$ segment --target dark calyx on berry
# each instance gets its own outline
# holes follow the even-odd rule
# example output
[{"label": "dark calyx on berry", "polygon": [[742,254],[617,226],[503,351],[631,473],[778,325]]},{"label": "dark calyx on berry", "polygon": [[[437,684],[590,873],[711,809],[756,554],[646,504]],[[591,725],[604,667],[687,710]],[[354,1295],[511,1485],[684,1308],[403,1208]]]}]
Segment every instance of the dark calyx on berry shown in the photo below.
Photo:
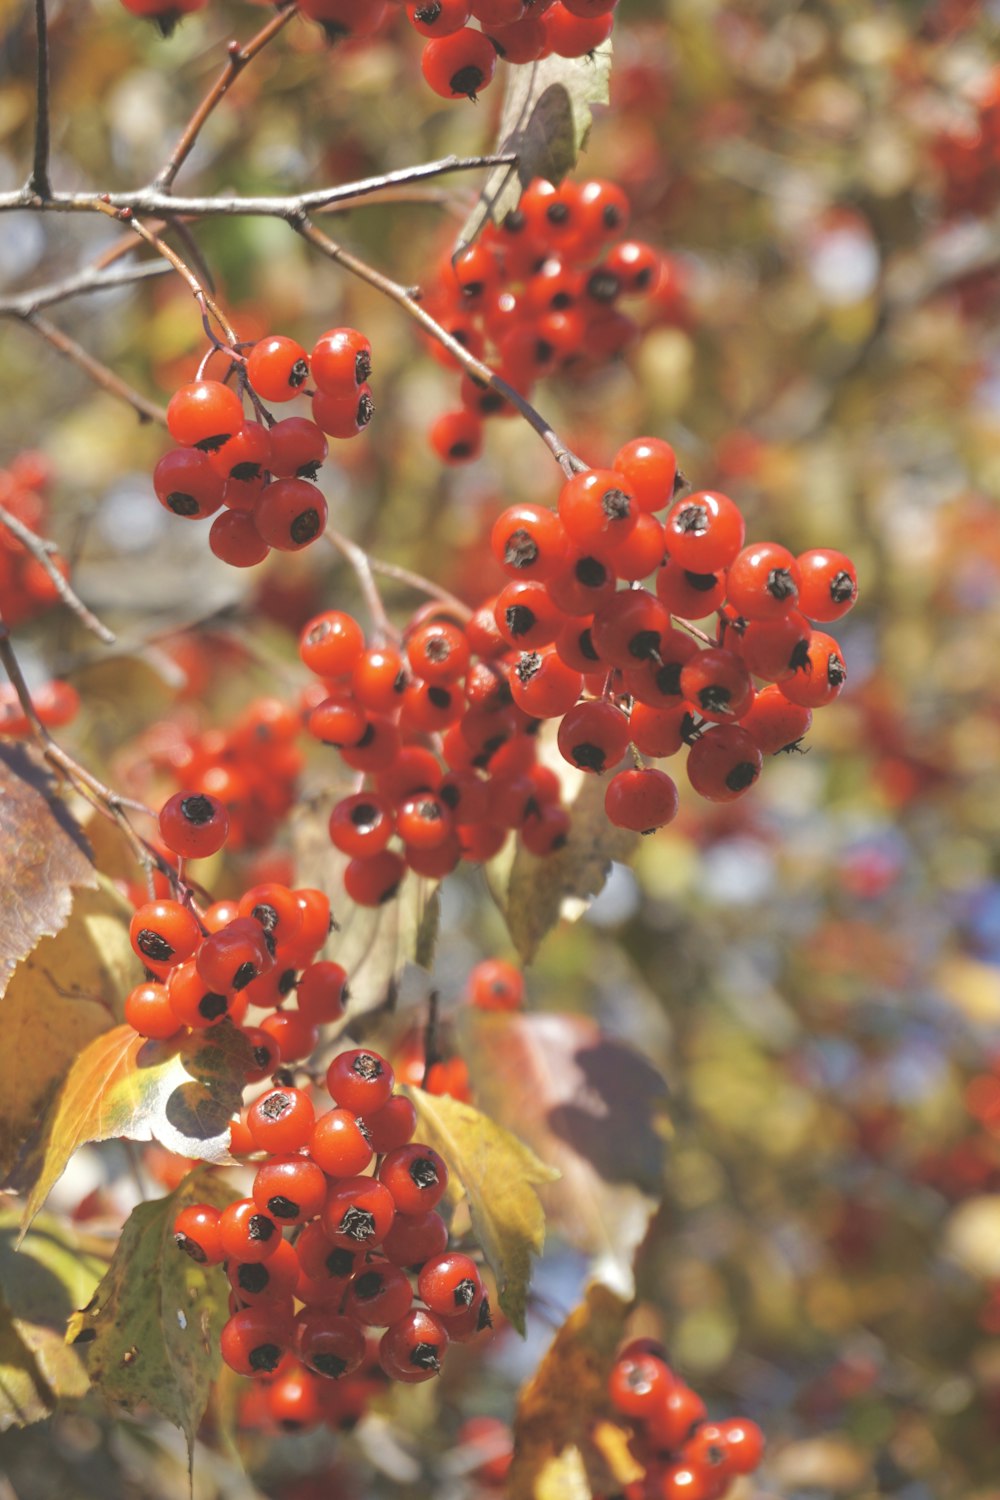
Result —
[{"label": "dark calyx on berry", "polygon": [[198,501],[191,495],[184,492],[172,492],[167,495],[167,504],[172,512],[179,516],[186,517],[197,515],[200,509]]},{"label": "dark calyx on berry", "polygon": [[202,1247],[193,1239],[182,1233],[177,1233],[174,1237],[176,1245],[194,1261],[199,1264],[205,1263],[207,1257]]},{"label": "dark calyx on berry", "polygon": [[252,1294],[257,1294],[264,1291],[271,1281],[270,1273],[265,1265],[260,1263],[241,1263],[237,1273],[237,1281],[241,1289]]},{"label": "dark calyx on berry", "polygon": [[437,1184],[439,1180],[437,1171],[433,1162],[429,1158],[418,1157],[409,1165],[409,1174],[411,1179],[418,1188],[426,1188]]},{"label": "dark calyx on berry", "polygon": [[601,501],[601,506],[605,515],[612,521],[624,519],[630,515],[631,509],[629,496],[619,489],[610,489],[603,494]]},{"label": "dark calyx on berry", "polygon": [[282,1195],[275,1195],[267,1200],[268,1211],[276,1218],[285,1219],[294,1219],[300,1211],[300,1205]]},{"label": "dark calyx on berry", "polygon": [[855,597],[856,587],[853,579],[850,574],[845,571],[841,571],[830,581],[829,592],[832,602],[838,605],[851,601]]},{"label": "dark calyx on berry", "polygon": [[586,742],[572,746],[572,753],[574,762],[579,768],[592,771],[598,774],[602,773],[606,764],[606,753],[603,747]]},{"label": "dark calyx on berry", "polygon": [[504,562],[506,566],[521,569],[529,567],[536,562],[539,554],[536,542],[524,528],[518,528],[507,538],[504,551]]},{"label": "dark calyx on berry", "polygon": [[193,794],[183,798],[180,804],[181,811],[185,819],[190,823],[196,826],[202,826],[210,822],[215,815],[215,805],[211,799],[201,794]]},{"label": "dark calyx on berry", "polygon": [[136,945],[144,956],[154,962],[161,963],[167,963],[174,956],[174,949],[161,935],[149,929],[144,928],[137,934]]},{"label": "dark calyx on berry", "polygon": [[291,524],[289,532],[291,539],[295,542],[301,544],[314,539],[318,534],[321,528],[320,514],[315,507],[310,507],[295,517]]},{"label": "dark calyx on berry", "polygon": [[208,1020],[215,1020],[227,1013],[228,1007],[227,996],[208,991],[200,1000],[197,1007],[199,1014]]},{"label": "dark calyx on berry", "polygon": [[[375,1055],[365,1052],[360,1052],[354,1058],[351,1065],[351,1071],[360,1078],[366,1081],[372,1081],[381,1077],[384,1071],[381,1059]],[[421,809],[423,816],[430,816],[430,804],[424,804]],[[440,817],[439,810],[435,807],[433,812]]]},{"label": "dark calyx on berry", "polygon": [[255,1214],[250,1216],[247,1222],[248,1237],[253,1241],[266,1242],[270,1240],[276,1231],[276,1226],[270,1218],[261,1214]]},{"label": "dark calyx on berry", "polygon": [[271,1343],[266,1343],[257,1346],[249,1352],[248,1363],[253,1371],[258,1372],[271,1373],[277,1368],[282,1356],[282,1351],[278,1345]]},{"label": "dark calyx on berry", "polygon": [[684,507],[677,515],[675,523],[677,530],[685,534],[700,534],[708,530],[708,511],[703,505],[691,504]]},{"label": "dark calyx on berry", "polygon": [[367,1211],[352,1205],[345,1213],[338,1227],[338,1232],[360,1243],[372,1238],[375,1233],[375,1220],[373,1215]]},{"label": "dark calyx on berry", "polygon": [[767,580],[767,591],[775,600],[783,600],[797,597],[798,589],[788,569],[782,568],[775,568],[769,572]]},{"label": "dark calyx on berry", "polygon": [[417,1368],[439,1371],[441,1367],[438,1346],[425,1342],[416,1344],[410,1354],[410,1363]]},{"label": "dark calyx on berry", "polygon": [[339,1279],[348,1277],[352,1274],[356,1257],[355,1252],[342,1248],[334,1248],[326,1258],[325,1263],[328,1272],[331,1276]]},{"label": "dark calyx on berry", "polygon": [[479,90],[483,84],[485,76],[482,69],[473,64],[469,64],[456,71],[449,80],[449,87],[453,95],[466,97],[475,102]]},{"label": "dark calyx on berry", "polygon": [[747,761],[739,763],[731,769],[725,778],[725,784],[732,792],[742,792],[752,785],[758,776],[757,767],[751,762]]}]

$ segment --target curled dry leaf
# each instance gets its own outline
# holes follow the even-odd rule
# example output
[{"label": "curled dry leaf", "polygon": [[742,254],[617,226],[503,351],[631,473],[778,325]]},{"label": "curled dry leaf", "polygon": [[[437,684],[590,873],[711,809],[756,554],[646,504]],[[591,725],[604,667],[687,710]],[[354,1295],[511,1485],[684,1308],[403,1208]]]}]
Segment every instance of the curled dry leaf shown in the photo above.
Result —
[{"label": "curled dry leaf", "polygon": [[158,1201],[137,1205],[126,1223],[109,1268],[88,1304],[71,1318],[66,1341],[83,1352],[90,1380],[106,1400],[130,1410],[145,1402],[184,1432],[190,1450],[220,1364],[219,1335],[228,1314],[228,1285],[219,1267],[200,1266],[176,1247],[172,1226],[180,1209],[198,1202],[222,1207],[234,1197],[214,1173],[196,1170],[172,1193]]},{"label": "curled dry leaf", "polygon": [[226,1021],[207,1030],[193,1032],[181,1039],[162,1043],[141,1038],[125,1024],[97,1038],[88,1046],[71,1069],[47,1124],[43,1165],[25,1208],[24,1223],[29,1225],[76,1148],[84,1143],[122,1137],[140,1141],[154,1140],[178,1155],[213,1162],[228,1160],[230,1121],[240,1105],[245,1076],[251,1065],[249,1044],[239,1030]]},{"label": "curled dry leaf", "polygon": [[460,1021],[461,1051],[468,1062],[476,1096],[490,1115],[516,1128],[542,1159],[559,1169],[559,1180],[541,1190],[550,1223],[569,1241],[593,1257],[593,1275],[626,1298],[634,1294],[632,1261],[661,1195],[669,1127],[666,1085],[657,1070],[634,1049],[603,1034],[590,1018],[566,1014],[496,1015],[466,1012]]}]

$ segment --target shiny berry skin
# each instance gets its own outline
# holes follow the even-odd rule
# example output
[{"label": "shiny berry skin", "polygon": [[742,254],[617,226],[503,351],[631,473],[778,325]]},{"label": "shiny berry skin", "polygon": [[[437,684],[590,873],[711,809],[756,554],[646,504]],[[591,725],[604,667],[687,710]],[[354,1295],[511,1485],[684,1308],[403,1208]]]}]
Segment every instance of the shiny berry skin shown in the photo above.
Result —
[{"label": "shiny berry skin", "polygon": [[703,619],[714,613],[725,600],[726,576],[724,571],[712,573],[697,573],[687,569],[669,556],[657,572],[655,585],[657,596],[671,613],[684,619],[694,621]]},{"label": "shiny berry skin", "polygon": [[239,397],[231,388],[213,380],[201,380],[182,386],[172,396],[167,409],[167,427],[174,441],[186,447],[195,447],[207,452],[217,450],[236,432],[242,427],[244,420],[242,404]]},{"label": "shiny berry skin", "polygon": [[346,868],[343,877],[345,890],[350,899],[359,905],[373,907],[382,905],[393,899],[406,873],[406,866],[403,860],[394,850],[384,850],[375,856],[352,859]]},{"label": "shiny berry skin", "polygon": [[605,809],[610,822],[615,826],[641,833],[650,833],[672,821],[678,811],[678,795],[676,786],[671,777],[656,768],[648,767],[619,771],[610,782],[605,793]]},{"label": "shiny berry skin", "polygon": [[225,1250],[222,1242],[219,1210],[209,1205],[192,1205],[181,1210],[175,1219],[173,1227],[174,1239],[179,1248],[198,1264],[219,1265],[225,1258]]},{"label": "shiny berry skin", "polygon": [[421,626],[407,638],[406,653],[412,671],[423,680],[430,683],[451,684],[466,673],[470,660],[470,649],[464,633],[459,627],[448,621],[432,621]]},{"label": "shiny berry skin", "polygon": [[381,1243],[392,1227],[396,1212],[393,1198],[382,1182],[367,1176],[346,1176],[331,1188],[321,1218],[324,1229],[334,1246],[353,1250],[374,1248]]},{"label": "shiny berry skin", "polygon": [[428,37],[443,36],[464,27],[470,18],[471,12],[468,0],[409,0],[405,7],[408,19],[418,33]]},{"label": "shiny berry skin", "polygon": [[255,1144],[261,1150],[283,1154],[295,1151],[305,1146],[310,1138],[315,1120],[315,1113],[312,1103],[304,1090],[289,1087],[272,1089],[254,1102],[247,1111],[246,1123]]},{"label": "shiny berry skin", "polygon": [[342,1108],[335,1108],[319,1116],[312,1129],[308,1144],[310,1154],[328,1175],[335,1177],[353,1177],[364,1171],[371,1161],[374,1153],[366,1132],[354,1111]]},{"label": "shiny berry skin", "polygon": [[483,424],[478,414],[464,409],[443,413],[431,425],[428,435],[431,446],[442,462],[453,464],[472,461],[478,457],[482,449]]},{"label": "shiny berry skin", "polygon": [[813,709],[825,706],[839,696],[846,682],[846,668],[837,642],[824,632],[814,631],[810,639],[805,660],[790,678],[782,679],[780,691],[793,703]]},{"label": "shiny berry skin", "polygon": [[466,996],[469,1002],[478,1009],[489,1011],[516,1011],[523,1005],[525,991],[524,976],[515,965],[500,959],[486,959],[475,965],[469,975],[466,987]]},{"label": "shiny berry skin", "polygon": [[512,697],[516,705],[533,718],[546,718],[559,717],[576,703],[583,689],[583,675],[567,665],[554,649],[549,648],[542,651],[522,652],[509,677]]},{"label": "shiny berry skin", "polygon": [[175,901],[164,900],[145,903],[136,910],[131,920],[129,931],[133,949],[156,974],[182,962],[193,954],[202,942],[202,932],[193,911]]},{"label": "shiny berry skin", "polygon": [[223,482],[213,468],[207,454],[191,448],[177,448],[166,453],[158,462],[153,472],[153,487],[159,502],[173,514],[183,518],[195,519],[212,515],[220,508],[223,498]]},{"label": "shiny berry skin", "polygon": [[313,422],[305,418],[291,417],[277,422],[269,431],[271,446],[271,469],[275,477],[295,477],[314,481],[328,453],[328,443],[322,430]]},{"label": "shiny berry skin", "polygon": [[497,596],[494,612],[498,629],[507,643],[522,650],[531,650],[553,643],[564,624],[563,610],[553,600],[546,585],[542,581],[518,581],[509,582]]},{"label": "shiny berry skin", "polygon": [[214,518],[209,535],[210,550],[222,561],[231,566],[243,568],[257,565],[269,555],[270,547],[257,530],[252,515],[248,512],[229,510]]},{"label": "shiny berry skin", "polygon": [[415,1308],[384,1334],[379,1345],[379,1360],[383,1369],[391,1378],[407,1383],[416,1383],[432,1378],[439,1373],[449,1339],[441,1320],[431,1313]]},{"label": "shiny berry skin", "polygon": [[630,717],[630,727],[632,742],[640,753],[658,759],[666,758],[678,752],[684,742],[685,732],[694,724],[686,704],[667,708],[653,707],[640,701],[634,701]]},{"label": "shiny berry skin", "polygon": [[370,386],[364,384],[352,395],[345,397],[336,397],[319,390],[312,399],[312,417],[325,433],[342,440],[353,438],[365,430],[374,415],[375,407]]},{"label": "shiny berry skin", "polygon": [[388,801],[371,792],[362,792],[342,799],[335,805],[329,819],[329,830],[331,841],[336,848],[349,855],[362,857],[378,853],[386,847],[395,830],[393,813]]},{"label": "shiny berry skin", "polygon": [[491,82],[496,69],[497,51],[487,36],[468,27],[462,28],[446,36],[432,38],[424,48],[421,60],[421,67],[425,80],[435,92],[446,99],[466,97],[474,101],[477,94]]},{"label": "shiny berry skin", "polygon": [[670,1464],[663,1472],[657,1485],[658,1500],[716,1500],[720,1493],[718,1475],[695,1464],[682,1461]]},{"label": "shiny berry skin", "polygon": [[252,1197],[229,1204],[220,1214],[219,1228],[222,1246],[226,1257],[245,1262],[262,1262],[275,1254],[282,1241],[280,1228],[269,1214],[260,1210]]},{"label": "shiny berry skin", "polygon": [[291,1329],[283,1317],[265,1304],[235,1312],[223,1327],[220,1336],[220,1350],[224,1362],[238,1374],[259,1377],[271,1374],[276,1370],[291,1337]]},{"label": "shiny berry skin", "polygon": [[336,1105],[357,1115],[365,1116],[379,1109],[388,1102],[394,1086],[394,1072],[388,1061],[381,1055],[365,1049],[356,1049],[340,1053],[331,1063],[326,1073],[326,1087]]},{"label": "shiny berry skin", "polygon": [[714,573],[728,567],[743,546],[745,525],[741,512],[730,498],[717,492],[699,491],[676,500],[668,511],[664,523],[666,554],[683,568],[698,574]]},{"label": "shiny berry skin", "polygon": [[259,534],[270,546],[282,551],[295,552],[307,546],[321,534],[326,526],[328,509],[326,501],[320,490],[306,479],[279,479],[268,485],[254,507],[253,516],[254,524]]},{"label": "shiny berry skin", "polygon": [[744,1418],[736,1418],[717,1424],[719,1434],[725,1444],[727,1452],[727,1466],[732,1473],[749,1474],[758,1467],[763,1456],[765,1441],[763,1433],[757,1424]]},{"label": "shiny berry skin", "polygon": [[299,639],[299,655],[304,665],[319,676],[325,678],[334,678],[351,673],[360,659],[365,646],[364,634],[359,624],[349,615],[339,610],[329,610],[312,618],[302,629]]},{"label": "shiny berry skin", "polygon": [[223,497],[224,503],[238,509],[246,508],[259,493],[266,475],[270,471],[271,449],[269,430],[259,423],[250,421],[244,423],[221,448],[207,455],[211,466],[224,483]]},{"label": "shiny berry skin", "polygon": [[378,1177],[391,1194],[397,1211],[409,1215],[421,1214],[437,1207],[447,1187],[448,1171],[443,1159],[431,1148],[418,1143],[412,1143],[387,1154],[380,1165]]},{"label": "shiny berry skin", "polygon": [[306,1308],[296,1317],[295,1336],[295,1347],[304,1364],[317,1373],[330,1379],[341,1379],[359,1369],[364,1361],[366,1350],[365,1337],[360,1327],[351,1319],[334,1314],[323,1308]]},{"label": "shiny berry skin", "polygon": [[770,620],[750,620],[741,634],[728,637],[728,643],[740,655],[751,674],[770,682],[780,682],[789,678],[806,659],[812,631],[805,617],[795,609],[778,618]]},{"label": "shiny berry skin", "polygon": [[746,620],[771,620],[784,615],[798,607],[799,585],[799,571],[795,556],[775,542],[754,543],[742,549],[729,565],[727,575],[727,597],[730,605]]},{"label": "shiny berry skin", "polygon": [[297,941],[305,951],[311,953],[323,946],[331,931],[331,911],[329,899],[324,892],[313,888],[300,888],[295,891],[296,902],[300,910],[300,924]]},{"label": "shiny berry skin", "polygon": [[298,940],[301,922],[301,914],[295,893],[286,886],[273,882],[252,887],[242,895],[238,904],[239,918],[251,918],[264,930],[270,949],[279,954],[291,951]]},{"label": "shiny berry skin", "polygon": [[295,1291],[299,1274],[298,1260],[291,1243],[282,1239],[273,1255],[266,1262],[228,1260],[225,1268],[231,1287],[241,1303],[247,1306],[272,1305],[280,1299],[290,1298]]},{"label": "shiny berry skin", "polygon": [[416,1112],[410,1100],[403,1095],[395,1094],[380,1109],[365,1116],[365,1123],[372,1148],[377,1154],[382,1155],[408,1144],[412,1138],[417,1122]]},{"label": "shiny berry skin", "polygon": [[699,1395],[676,1378],[653,1408],[644,1418],[650,1440],[659,1448],[665,1450],[677,1450],[688,1440],[697,1424],[705,1420],[707,1408]]},{"label": "shiny berry skin", "polygon": [[445,1223],[435,1211],[429,1210],[412,1215],[397,1213],[392,1226],[382,1244],[383,1253],[395,1264],[409,1268],[417,1267],[433,1257],[440,1256],[446,1249],[448,1242],[448,1232]]},{"label": "shiny berry skin", "polygon": [[296,992],[299,1010],[308,1021],[317,1026],[327,1025],[341,1018],[349,992],[346,972],[341,965],[333,961],[320,961],[308,966],[303,972],[296,987]]},{"label": "shiny berry skin", "polygon": [[616,593],[595,612],[591,629],[591,639],[600,659],[606,664],[624,668],[633,667],[643,661],[659,657],[665,640],[673,634],[670,613],[655,595],[644,589],[631,589]]},{"label": "shiny berry skin", "polygon": [[164,844],[174,853],[185,858],[204,858],[213,854],[223,847],[229,832],[229,815],[224,805],[216,798],[203,793],[177,793],[164,803],[158,817],[159,832]]},{"label": "shiny berry skin", "polygon": [[197,971],[194,959],[171,968],[167,983],[167,992],[170,1005],[178,1021],[194,1029],[204,1029],[229,1016],[237,1020],[241,1019],[240,1010],[245,1013],[246,1005],[239,995],[215,992],[209,989]]},{"label": "shiny berry skin", "polygon": [[387,1327],[401,1320],[410,1309],[413,1295],[409,1279],[401,1269],[388,1262],[362,1268],[352,1279],[348,1287],[343,1304],[345,1313],[366,1326]]},{"label": "shiny berry skin", "polygon": [[338,399],[354,398],[370,378],[372,371],[372,353],[370,341],[355,328],[342,327],[328,330],[320,336],[313,348],[310,359],[313,382],[319,391]]},{"label": "shiny berry skin", "polygon": [[734,800],[749,790],[759,776],[762,765],[761,752],[752,737],[738,725],[719,725],[705,731],[690,747],[687,762],[687,775],[695,791],[708,800],[722,802]]},{"label": "shiny berry skin", "polygon": [[712,721],[725,722],[740,718],[749,707],[753,696],[753,688],[748,671],[740,657],[723,647],[711,647],[694,654],[681,669],[680,686],[683,698],[695,707],[701,716]]},{"label": "shiny berry skin", "polygon": [[328,1184],[325,1175],[320,1167],[305,1156],[289,1155],[272,1158],[257,1169],[252,1190],[254,1200],[260,1208],[281,1224],[297,1224],[313,1219],[320,1213],[325,1202]]},{"label": "shiny berry skin", "polygon": [[651,1352],[639,1351],[633,1354],[624,1354],[616,1361],[609,1378],[609,1397],[618,1412],[634,1420],[641,1421],[665,1400],[667,1393],[675,1384],[674,1377],[664,1361]]},{"label": "shiny berry skin", "polygon": [[575,15],[563,6],[559,0],[555,1],[542,16],[547,47],[556,55],[569,58],[581,57],[596,50],[611,34],[613,26],[612,12],[585,19]]},{"label": "shiny berry skin", "polygon": [[614,596],[617,579],[617,574],[609,550],[579,548],[570,550],[566,565],[546,585],[551,600],[565,616],[589,617]]},{"label": "shiny berry skin", "polygon": [[271,968],[274,961],[265,940],[265,934],[260,925],[251,918],[238,917],[226,926],[204,940],[198,950],[196,962],[198,972],[209,989],[217,993],[243,989],[254,979]]},{"label": "shiny berry skin", "polygon": [[319,1034],[317,1027],[305,1016],[295,1011],[277,1009],[260,1020],[260,1029],[272,1038],[278,1048],[281,1062],[285,1064],[296,1062],[308,1057],[317,1045]]},{"label": "shiny berry skin", "polygon": [[491,533],[491,545],[493,554],[508,577],[546,579],[551,577],[565,565],[567,550],[566,533],[558,513],[536,504],[523,504],[510,507],[497,518]]},{"label": "shiny berry skin", "polygon": [[592,700],[579,703],[565,715],[559,726],[557,741],[560,752],[569,763],[584,771],[600,774],[616,765],[625,753],[630,739],[628,718],[611,703],[601,700]]},{"label": "shiny berry skin", "polygon": [[615,456],[612,467],[627,480],[637,505],[643,512],[655,512],[664,509],[673,502],[677,467],[676,456],[670,444],[661,439],[649,437],[635,439],[625,444]]},{"label": "shiny berry skin", "polygon": [[426,1261],[418,1275],[417,1288],[420,1297],[431,1311],[443,1317],[457,1314],[480,1304],[484,1294],[482,1279],[476,1263],[468,1256],[456,1251]]},{"label": "shiny berry skin", "polygon": [[559,496],[558,511],[570,541],[581,547],[590,547],[622,538],[635,526],[639,509],[624,476],[612,469],[590,469],[575,475],[564,483]]},{"label": "shiny berry skin", "polygon": [[307,382],[309,375],[308,357],[304,348],[294,340],[280,335],[263,338],[255,344],[247,359],[246,374],[255,391],[267,402],[280,403],[293,399]]},{"label": "shiny berry skin", "polygon": [[166,986],[156,982],[148,982],[134,988],[124,1000],[124,1019],[139,1035],[150,1039],[165,1040],[175,1035],[182,1023],[170,1003]]},{"label": "shiny berry skin", "polygon": [[812,710],[808,707],[792,703],[776,684],[769,684],[756,694],[750,708],[740,721],[740,725],[754,740],[763,754],[775,754],[794,746],[808,733],[812,722]]},{"label": "shiny berry skin", "polygon": [[796,558],[799,573],[799,609],[808,619],[821,623],[830,623],[840,618],[850,610],[856,601],[858,590],[856,570],[850,558],[834,549],[810,549]]}]

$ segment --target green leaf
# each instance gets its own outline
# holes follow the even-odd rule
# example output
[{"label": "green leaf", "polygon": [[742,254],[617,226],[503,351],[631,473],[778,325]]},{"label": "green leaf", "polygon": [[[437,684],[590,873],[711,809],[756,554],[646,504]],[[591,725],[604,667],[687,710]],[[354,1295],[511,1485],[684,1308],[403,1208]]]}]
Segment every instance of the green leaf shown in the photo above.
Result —
[{"label": "green leaf", "polygon": [[467,1196],[474,1233],[496,1278],[500,1307],[519,1333],[524,1334],[527,1289],[531,1272],[531,1256],[541,1254],[545,1236],[545,1215],[534,1187],[553,1181],[559,1174],[539,1160],[517,1137],[468,1104],[446,1096],[431,1095],[416,1087],[407,1090],[417,1110],[421,1138],[441,1155]]},{"label": "green leaf", "polygon": [[79,1353],[65,1345],[67,1320],[80,1302],[90,1297],[106,1265],[106,1258],[89,1246],[70,1227],[47,1215],[38,1219],[18,1251],[15,1247],[19,1218],[12,1208],[0,1209],[0,1291],[3,1310],[0,1327],[0,1428],[41,1419],[53,1410],[58,1400],[81,1398],[90,1387]]},{"label": "green leaf", "polygon": [[14,1173],[17,1186],[24,1189],[34,1180],[41,1164],[45,1114],[78,1055],[121,1018],[124,997],[142,974],[128,938],[129,905],[102,879],[98,889],[77,889],[68,923],[54,936],[43,937],[15,969],[0,1005],[8,1056],[17,1058],[17,1067],[8,1069],[0,1099],[0,1180]]},{"label": "green leaf", "polygon": [[200,1266],[176,1247],[172,1226],[180,1209],[199,1202],[224,1207],[234,1196],[215,1173],[197,1169],[168,1197],[136,1206],[125,1225],[111,1264],[88,1305],[71,1317],[67,1338],[72,1347],[83,1350],[89,1379],[106,1401],[131,1410],[146,1402],[185,1434],[190,1451],[220,1365],[219,1335],[228,1315],[228,1287],[220,1267]]},{"label": "green leaf", "polygon": [[518,203],[522,189],[537,176],[558,183],[573,168],[590,132],[592,106],[608,103],[612,47],[610,39],[588,56],[569,60],[554,55],[528,65],[506,69],[507,79],[496,152],[517,152],[517,163],[496,168],[487,179],[476,206],[463,228],[455,251],[456,255],[473,242],[488,221],[500,222]]},{"label": "green leaf", "polygon": [[543,939],[561,918],[577,920],[604,886],[613,862],[628,860],[636,848],[639,836],[610,824],[603,806],[607,782],[599,777],[575,771],[564,764],[561,770],[568,773],[563,782],[568,788],[577,782],[576,796],[564,798],[570,810],[571,824],[567,842],[556,854],[543,859],[531,854],[519,843],[512,861],[505,894],[499,902],[513,943],[524,964],[531,963]]},{"label": "green leaf", "polygon": [[55,792],[49,772],[26,746],[0,743],[0,859],[3,863],[5,896],[3,921],[0,925],[0,996],[17,964],[28,955],[43,936],[55,936],[67,923],[73,902],[72,887],[94,887],[98,880],[85,836]]},{"label": "green leaf", "polygon": [[87,1142],[123,1137],[140,1141],[155,1140],[173,1153],[211,1162],[229,1160],[230,1122],[241,1103],[245,1076],[251,1063],[249,1045],[241,1032],[227,1021],[206,1030],[192,1032],[179,1041],[159,1042],[139,1038],[126,1024],[95,1039],[79,1057],[69,1073],[49,1121],[42,1169],[25,1207],[24,1224],[29,1224],[77,1147]]}]

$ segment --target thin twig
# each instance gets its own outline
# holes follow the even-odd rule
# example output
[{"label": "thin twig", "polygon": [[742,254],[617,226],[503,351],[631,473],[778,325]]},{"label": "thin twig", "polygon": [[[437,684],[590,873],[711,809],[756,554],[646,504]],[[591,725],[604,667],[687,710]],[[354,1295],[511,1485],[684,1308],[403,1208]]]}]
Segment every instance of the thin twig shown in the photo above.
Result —
[{"label": "thin twig", "polygon": [[138,414],[140,421],[166,425],[166,411],[162,406],[150,401],[65,333],[39,314],[31,313],[18,319],[26,326],[31,328],[62,354],[85,371],[100,388],[130,405]]},{"label": "thin twig", "polygon": [[165,262],[159,260],[142,262],[116,271],[106,272],[95,266],[89,267],[58,280],[0,300],[0,316],[26,317],[40,309],[82,295],[87,295],[140,282],[169,273],[172,268]]},{"label": "thin twig", "polygon": [[49,63],[46,0],[35,0],[36,48],[36,110],[33,167],[26,185],[26,191],[43,200],[52,196],[49,175],[50,133],[49,110]]},{"label": "thin twig", "polygon": [[403,566],[376,558],[369,555],[368,560],[372,572],[394,580],[447,606],[462,620],[470,619],[473,612],[470,607],[447,589],[436,584],[422,575]]},{"label": "thin twig", "polygon": [[300,235],[329,258],[397,303],[438,342],[450,352],[468,373],[482,384],[491,388],[513,405],[542,439],[568,478],[588,467],[559,437],[545,418],[510,384],[477,358],[426,311],[407,288],[389,278],[356,255],[346,250],[304,217],[291,225]]},{"label": "thin twig", "polygon": [[53,555],[56,549],[53,543],[39,536],[0,505],[0,524],[18,539],[35,560],[43,567],[63,602],[75,613],[84,625],[106,644],[114,644],[116,640],[114,633],[86,606],[57,567]]},{"label": "thin twig", "polygon": [[328,541],[346,560],[354,572],[374,629],[390,639],[396,638],[398,633],[389,618],[374,578],[371,560],[362,547],[328,525],[325,534]]},{"label": "thin twig", "polygon": [[504,152],[465,157],[451,156],[348,183],[294,195],[276,196],[176,196],[151,187],[99,195],[92,192],[54,192],[42,197],[25,188],[0,194],[0,212],[27,210],[39,212],[94,212],[99,203],[118,209],[128,209],[147,217],[170,218],[177,215],[194,218],[228,216],[276,217],[288,220],[332,206],[348,204],[391,189],[442,175],[516,163],[516,153]]},{"label": "thin twig", "polygon": [[205,315],[213,317],[222,330],[230,346],[235,349],[239,344],[238,336],[204,284],[183,258],[156,233],[139,220],[130,210],[113,208],[101,199],[99,205],[100,211],[127,224],[182,276]]},{"label": "thin twig", "polygon": [[428,995],[428,1017],[424,1032],[424,1044],[425,1064],[421,1087],[426,1091],[433,1066],[440,1061],[438,1032],[439,1024],[439,992],[433,988]]},{"label": "thin twig", "polygon": [[244,46],[234,41],[229,43],[228,59],[217,81],[199,104],[185,128],[167,162],[152,184],[153,188],[168,193],[180,168],[191,152],[205,123],[244,69],[284,28],[297,12],[293,6],[278,13]]}]

